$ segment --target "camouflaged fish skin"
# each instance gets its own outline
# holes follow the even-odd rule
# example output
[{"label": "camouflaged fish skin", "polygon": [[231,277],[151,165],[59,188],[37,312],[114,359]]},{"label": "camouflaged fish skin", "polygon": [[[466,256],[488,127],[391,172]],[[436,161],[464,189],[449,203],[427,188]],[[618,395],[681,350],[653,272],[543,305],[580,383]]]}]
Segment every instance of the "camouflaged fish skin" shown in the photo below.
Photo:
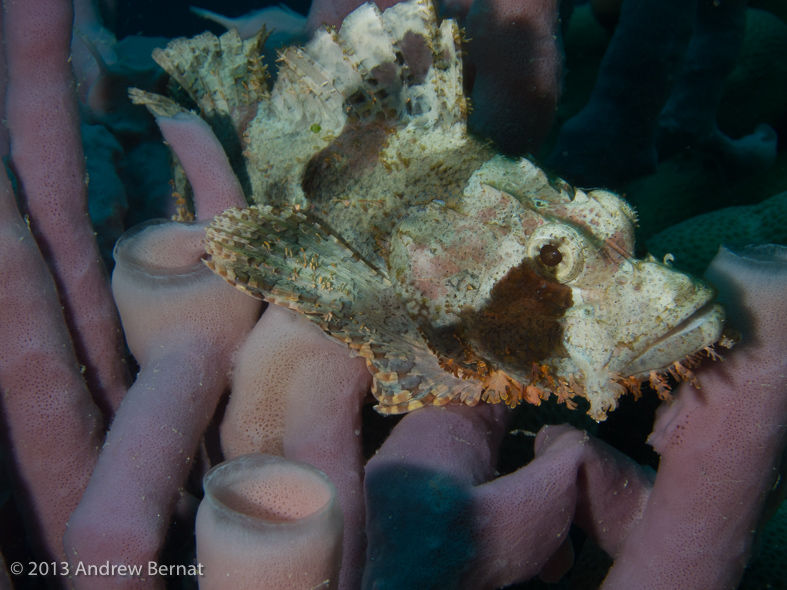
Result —
[{"label": "camouflaged fish skin", "polygon": [[[551,393],[573,408],[575,395],[588,399],[590,416],[601,421],[626,389],[636,390],[644,378],[666,395],[662,375],[668,370],[679,377],[694,378],[682,361],[719,340],[725,315],[710,286],[653,259],[640,260],[633,257],[635,214],[624,200],[606,191],[580,191],[548,176],[527,159],[513,160],[497,155],[489,144],[467,134],[458,29],[451,19],[439,23],[429,2],[413,0],[380,12],[373,4],[364,5],[347,17],[340,30],[321,29],[304,48],[290,47],[281,54],[279,75],[270,93],[263,92],[265,75],[253,50],[260,38],[243,42],[228,33],[213,42],[177,40],[156,57],[206,113],[230,123],[243,142],[243,173],[249,179],[251,208],[227,210],[212,222],[206,236],[207,265],[239,289],[305,315],[367,360],[380,413],[401,413],[429,404],[527,401],[536,404]],[[256,103],[256,115],[248,118],[250,95]]]}]

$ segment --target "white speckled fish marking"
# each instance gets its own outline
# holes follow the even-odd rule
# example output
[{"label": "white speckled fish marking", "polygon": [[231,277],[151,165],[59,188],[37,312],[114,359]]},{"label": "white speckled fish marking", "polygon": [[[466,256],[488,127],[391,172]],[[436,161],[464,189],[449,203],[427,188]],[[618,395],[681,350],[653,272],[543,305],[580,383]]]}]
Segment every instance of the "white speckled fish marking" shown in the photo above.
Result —
[{"label": "white speckled fish marking", "polygon": [[321,29],[304,48],[288,48],[281,56],[281,68],[271,93],[266,92],[254,39],[244,42],[231,35],[175,41],[156,57],[205,111],[224,116],[243,141],[243,167],[255,206],[223,212],[209,227],[206,245],[209,267],[242,290],[302,313],[367,359],[381,413],[405,412],[429,404],[527,401],[538,404],[550,391],[572,407],[574,395],[590,400],[590,415],[601,421],[627,387],[636,391],[644,378],[666,395],[660,374],[667,370],[690,380],[691,374],[679,361],[708,347],[720,337],[724,314],[709,286],[652,259],[633,258],[634,212],[621,198],[604,191],[581,192],[559,180],[551,181],[531,161],[506,159],[466,132],[458,29],[451,19],[439,23],[429,2],[413,0],[381,12],[369,3],[348,16],[340,31]]}]

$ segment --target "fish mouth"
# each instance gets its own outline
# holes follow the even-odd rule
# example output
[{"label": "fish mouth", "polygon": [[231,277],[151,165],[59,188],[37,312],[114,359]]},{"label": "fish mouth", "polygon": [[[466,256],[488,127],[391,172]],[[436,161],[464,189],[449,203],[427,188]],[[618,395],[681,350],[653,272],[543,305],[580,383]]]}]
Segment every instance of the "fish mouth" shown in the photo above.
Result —
[{"label": "fish mouth", "polygon": [[721,336],[724,325],[725,315],[724,309],[719,303],[708,302],[657,339],[642,353],[630,362],[621,374],[638,377],[643,377],[654,371],[661,371],[667,368],[673,363],[698,352],[718,341]]}]

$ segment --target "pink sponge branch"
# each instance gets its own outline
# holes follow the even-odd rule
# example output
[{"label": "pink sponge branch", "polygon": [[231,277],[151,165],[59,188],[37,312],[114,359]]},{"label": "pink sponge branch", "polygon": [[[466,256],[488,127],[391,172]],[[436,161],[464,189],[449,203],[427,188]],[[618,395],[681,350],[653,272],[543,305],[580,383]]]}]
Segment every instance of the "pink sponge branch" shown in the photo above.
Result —
[{"label": "pink sponge branch", "polygon": [[558,40],[559,36],[558,0],[523,1],[519,0],[476,0],[471,4],[466,23],[468,37],[473,40],[469,45],[469,67],[468,77],[473,79],[471,98],[472,110],[467,124],[479,134],[492,137],[501,150],[514,153],[536,152],[545,139],[553,123],[562,89],[562,56]]},{"label": "pink sponge branch", "polygon": [[[101,418],[83,379],[53,279],[27,226],[18,212],[14,193],[6,175],[0,171],[0,403],[17,493],[17,500],[26,513],[29,534],[38,546],[41,558],[62,560],[65,556],[62,541],[67,519],[81,497],[98,456]],[[0,43],[0,83],[0,105],[5,103],[5,60]],[[8,134],[3,126],[0,130],[0,157],[8,154]],[[0,589],[12,587],[0,557]]]},{"label": "pink sponge branch", "polygon": [[11,163],[18,177],[31,219],[31,225],[42,252],[49,261],[80,360],[87,367],[86,376],[97,400],[107,414],[119,405],[126,388],[126,369],[121,360],[122,342],[117,312],[113,303],[87,211],[86,175],[74,81],[69,62],[73,9],[69,0],[14,0],[5,3],[6,16],[4,29],[8,67],[7,117],[11,140]]},{"label": "pink sponge branch", "polygon": [[[117,412],[89,486],[71,518],[65,542],[74,569],[79,563],[99,565],[108,561],[115,564],[144,564],[157,560],[179,492],[192,465],[198,443],[228,382],[232,356],[256,321],[261,303],[232,288],[202,265],[204,226],[157,221],[136,228],[122,236],[115,249],[116,266],[113,275],[113,289],[121,314],[129,347],[140,366],[140,373]],[[164,581],[145,575],[141,577],[115,578],[113,587],[161,587]],[[107,578],[75,577],[76,588],[107,588]]]},{"label": "pink sponge branch", "polygon": [[81,497],[98,455],[101,417],[84,382],[59,302],[55,285],[32,236],[18,212],[10,184],[4,173],[0,175],[0,401],[11,447],[19,493],[17,497],[26,499],[32,532],[49,558],[62,560],[64,556],[62,539],[67,519]]},{"label": "pink sponge branch", "polygon": [[0,555],[0,590],[13,590],[13,587],[11,583],[10,576],[7,569],[4,561],[2,555]]},{"label": "pink sponge branch", "polygon": [[661,455],[657,478],[643,518],[629,537],[604,585],[604,589],[736,588],[750,554],[755,530],[766,498],[777,479],[787,439],[787,325],[787,248],[774,246],[745,249],[740,257],[724,248],[711,264],[706,276],[717,285],[732,326],[740,329],[744,340],[721,361],[709,365],[696,372],[703,388],[699,390],[686,383],[679,387],[675,402],[659,414],[650,442]]},{"label": "pink sponge branch", "polygon": [[363,453],[361,443],[361,408],[370,386],[371,376],[362,357],[352,358],[346,345],[330,340],[315,324],[287,309],[271,303],[239,351],[233,371],[232,393],[221,425],[222,449],[227,460],[248,452],[263,452],[305,462],[323,471],[336,486],[345,522],[340,588],[358,588],[365,556],[365,513],[363,501]]},{"label": "pink sponge branch", "polygon": [[338,583],[338,572],[341,561],[341,548],[343,521],[335,487],[325,474],[309,465],[270,455],[253,453],[244,455],[216,466],[207,473],[204,479],[205,496],[199,507],[196,528],[198,562],[204,569],[199,581],[200,590],[255,590],[267,588],[281,590],[325,589],[352,588]]},{"label": "pink sponge branch", "polygon": [[[199,440],[212,417],[220,396],[228,386],[233,356],[259,317],[261,303],[232,288],[202,264],[204,225],[157,221],[138,226],[123,235],[116,245],[112,286],[130,350],[140,365],[140,373],[117,411],[91,481],[69,523],[65,542],[72,564],[142,564],[157,560],[179,493],[194,459]],[[213,131],[195,115],[184,113],[158,118],[162,128],[184,167],[194,190],[196,217],[203,221],[231,206],[245,205],[241,188]],[[162,587],[162,578],[146,576],[114,579],[116,587]],[[77,588],[105,588],[106,578],[84,577],[74,579]]]},{"label": "pink sponge branch", "polygon": [[[462,587],[470,589],[495,588],[540,575],[551,574],[551,581],[557,581],[571,564],[559,553],[555,555],[568,540],[568,532],[572,521],[581,527],[608,553],[615,555],[632,529],[641,517],[648,499],[652,483],[649,473],[632,460],[584,432],[567,425],[542,427],[535,441],[535,460],[513,473],[474,488],[472,495],[475,508],[474,522],[478,547]],[[563,564],[563,569],[555,571],[555,561]]]},{"label": "pink sponge branch", "polygon": [[[572,555],[568,534],[572,522],[578,524],[608,552],[615,556],[642,516],[653,483],[650,474],[628,457],[568,425],[543,427],[535,440],[535,459],[515,472],[492,480],[494,463],[504,420],[505,407],[481,404],[473,408],[463,406],[427,407],[405,416],[366,467],[367,530],[369,541],[363,588],[460,588],[470,590],[492,590],[540,575],[547,581],[557,581],[571,565]],[[400,564],[417,561],[419,568],[403,568]]]},{"label": "pink sponge branch", "polygon": [[[493,478],[495,461],[506,423],[506,408],[501,405],[480,404],[475,407],[449,405],[444,407],[428,406],[406,415],[367,464],[364,485],[367,510],[367,559],[363,582],[363,589],[386,588],[462,588],[467,569],[477,546],[473,537],[473,487]],[[405,568],[401,564],[416,564]]]},{"label": "pink sponge branch", "polygon": [[183,111],[171,116],[155,116],[164,137],[178,157],[192,186],[194,193],[194,204],[199,220],[208,220],[230,207],[243,207],[247,205],[241,186],[233,172],[223,148],[210,127],[205,121],[195,114]]}]

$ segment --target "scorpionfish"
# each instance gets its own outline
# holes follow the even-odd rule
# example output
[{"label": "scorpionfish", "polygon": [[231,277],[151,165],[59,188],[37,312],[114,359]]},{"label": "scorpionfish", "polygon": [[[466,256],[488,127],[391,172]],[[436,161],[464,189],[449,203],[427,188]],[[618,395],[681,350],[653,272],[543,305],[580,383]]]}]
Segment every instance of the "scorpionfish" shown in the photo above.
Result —
[{"label": "scorpionfish", "polygon": [[[622,198],[604,190],[582,191],[551,177],[529,160],[500,156],[489,142],[467,133],[467,102],[463,89],[460,30],[452,19],[440,22],[429,0],[409,0],[381,12],[374,4],[363,5],[348,16],[339,30],[322,27],[304,47],[289,47],[280,53],[277,79],[270,90],[260,56],[265,33],[243,41],[236,32],[177,40],[153,54],[221,137],[252,205],[244,209],[230,209],[215,218],[206,231],[207,266],[242,291],[301,313],[364,358],[373,377],[373,393],[381,413],[402,413],[430,404],[527,401],[536,404],[552,393],[573,409],[585,397],[592,418],[602,421],[627,389],[636,392],[644,379],[666,397],[666,373],[691,380],[690,360],[721,337],[725,314],[711,286],[650,257],[639,260],[633,255],[635,212]],[[150,110],[178,109],[168,98],[147,97]]]}]

